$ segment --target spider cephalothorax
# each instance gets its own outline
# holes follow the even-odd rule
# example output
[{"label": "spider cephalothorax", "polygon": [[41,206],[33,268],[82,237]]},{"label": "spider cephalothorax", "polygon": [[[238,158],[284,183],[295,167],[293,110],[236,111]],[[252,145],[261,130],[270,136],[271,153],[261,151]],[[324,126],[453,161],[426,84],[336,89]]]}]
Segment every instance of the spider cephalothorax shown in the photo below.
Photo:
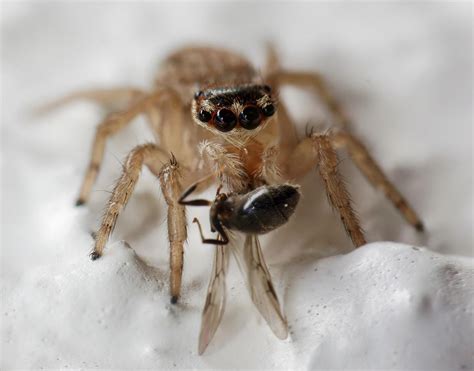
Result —
[{"label": "spider cephalothorax", "polygon": [[239,84],[239,85],[224,87],[214,87],[199,91],[195,94],[192,106],[193,117],[195,122],[216,134],[229,133],[224,136],[232,143],[237,144],[244,144],[248,138],[254,136],[268,123],[270,118],[276,113],[276,99],[272,94],[272,90],[270,86],[257,84]]}]

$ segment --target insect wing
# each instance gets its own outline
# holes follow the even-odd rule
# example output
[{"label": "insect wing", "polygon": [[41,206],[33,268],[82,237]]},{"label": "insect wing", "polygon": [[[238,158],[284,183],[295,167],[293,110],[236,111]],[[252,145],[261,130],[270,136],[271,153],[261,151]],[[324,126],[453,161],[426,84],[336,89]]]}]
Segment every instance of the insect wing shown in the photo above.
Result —
[{"label": "insect wing", "polygon": [[247,285],[253,302],[276,336],[281,339],[286,339],[288,335],[288,329],[286,320],[280,309],[279,302],[268,269],[264,260],[259,241],[257,235],[247,235],[242,250],[233,245],[232,250],[234,252],[240,267],[247,280]]},{"label": "insect wing", "polygon": [[202,314],[201,327],[199,337],[198,351],[199,355],[203,354],[213,337],[219,325],[224,311],[226,290],[225,281],[226,272],[228,267],[228,255],[226,246],[217,245],[215,250],[213,266],[205,303]]}]

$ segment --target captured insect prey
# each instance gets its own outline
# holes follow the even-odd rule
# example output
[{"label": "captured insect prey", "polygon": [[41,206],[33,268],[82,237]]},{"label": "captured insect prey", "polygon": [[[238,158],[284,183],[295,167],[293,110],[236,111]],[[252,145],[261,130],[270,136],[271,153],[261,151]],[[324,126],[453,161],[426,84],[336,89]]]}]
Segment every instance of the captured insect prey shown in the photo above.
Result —
[{"label": "captured insect prey", "polygon": [[[286,223],[293,214],[299,201],[300,195],[298,187],[288,184],[269,186],[262,186],[244,194],[232,193],[228,195],[220,192],[220,187],[213,202],[203,199],[185,200],[196,188],[198,184],[194,184],[182,194],[179,202],[184,205],[193,206],[210,206],[210,221],[212,230],[218,232],[218,239],[209,239],[204,237],[201,226],[198,220],[194,219],[198,224],[203,243],[216,245],[214,260],[207,296],[203,311],[198,349],[199,355],[203,353],[212,339],[218,327],[224,311],[225,297],[225,278],[228,262],[228,249],[232,251],[244,275],[253,302],[276,336],[281,339],[286,339],[288,332],[286,320],[280,309],[280,305],[273,285],[271,277],[265,262],[257,235],[267,233]],[[240,248],[230,241],[226,229],[238,231],[246,234],[244,246]]]},{"label": "captured insect prey", "polygon": [[235,230],[249,234],[265,234],[277,228],[287,222],[289,218],[294,212],[300,198],[299,187],[288,184],[276,186],[262,186],[245,194],[241,194],[233,193],[229,195],[218,192],[213,202],[201,199],[185,200],[196,188],[199,183],[197,182],[190,187],[184,192],[179,201],[180,204],[190,206],[211,206],[210,213],[210,221],[212,230],[217,231],[220,235],[221,239],[207,239],[203,237],[202,230],[199,222],[195,219],[199,226],[203,243],[223,245],[227,244],[229,240],[224,228]]}]

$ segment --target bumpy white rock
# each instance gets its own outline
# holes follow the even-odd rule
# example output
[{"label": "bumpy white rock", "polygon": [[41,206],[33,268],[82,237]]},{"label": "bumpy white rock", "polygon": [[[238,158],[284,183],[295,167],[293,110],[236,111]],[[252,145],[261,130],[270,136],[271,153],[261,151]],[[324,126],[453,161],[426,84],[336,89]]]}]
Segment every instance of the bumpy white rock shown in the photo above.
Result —
[{"label": "bumpy white rock", "polygon": [[[197,338],[205,288],[201,283],[187,289],[181,305],[170,306],[167,284],[167,272],[146,266],[124,243],[113,244],[101,260],[92,262],[79,255],[65,265],[52,264],[26,273],[13,292],[6,288],[2,328],[4,367],[56,368],[63,367],[136,368],[181,367],[213,368],[238,367],[327,368],[472,369],[473,263],[471,259],[439,255],[426,249],[385,242],[369,244],[348,254],[312,261],[300,261],[271,268],[274,275],[286,281],[284,287],[278,287],[290,325],[290,338],[284,342],[275,338],[250,302],[240,283],[232,288],[227,310],[217,334],[204,356],[197,356]],[[235,277],[237,269],[231,269],[230,275]]]}]

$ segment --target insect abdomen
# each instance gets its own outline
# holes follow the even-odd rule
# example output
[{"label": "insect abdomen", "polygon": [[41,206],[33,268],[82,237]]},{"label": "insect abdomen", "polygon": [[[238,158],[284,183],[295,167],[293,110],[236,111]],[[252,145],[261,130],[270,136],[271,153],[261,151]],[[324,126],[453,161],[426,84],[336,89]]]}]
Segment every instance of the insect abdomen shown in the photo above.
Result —
[{"label": "insect abdomen", "polygon": [[290,217],[294,212],[300,196],[298,188],[288,184],[276,186],[267,186],[261,187],[243,196],[239,205],[236,209],[232,219],[230,228],[239,230],[245,233],[254,234],[262,234],[267,233],[286,223]]}]

